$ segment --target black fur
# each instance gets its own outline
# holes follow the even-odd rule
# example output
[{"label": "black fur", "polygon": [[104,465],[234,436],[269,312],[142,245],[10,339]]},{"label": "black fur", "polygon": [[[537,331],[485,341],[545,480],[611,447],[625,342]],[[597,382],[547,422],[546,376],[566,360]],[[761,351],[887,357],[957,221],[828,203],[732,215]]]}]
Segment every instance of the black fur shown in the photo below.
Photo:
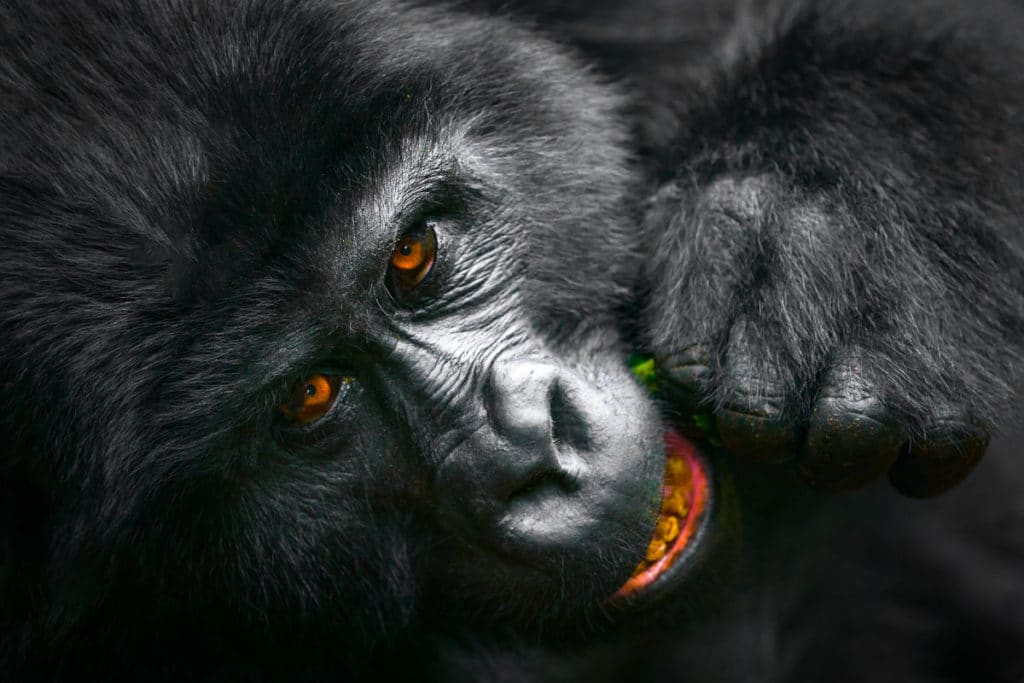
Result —
[{"label": "black fur", "polygon": [[[1017,385],[1024,333],[1024,10],[1016,3],[756,2],[539,3],[187,0],[0,2],[0,544],[0,678],[236,680],[413,676],[441,680],[1014,680],[1024,676],[1024,545]],[[882,486],[842,499],[809,492],[788,469],[719,457],[732,474],[745,542],[736,561],[724,549],[686,593],[644,615],[608,615],[592,606],[616,584],[638,541],[625,530],[594,556],[553,556],[559,577],[548,584],[471,553],[443,528],[444,504],[430,497],[433,470],[476,424],[458,409],[468,386],[454,372],[531,343],[586,369],[643,345],[662,361],[667,411],[684,424],[692,411],[714,411],[721,437],[736,453],[797,461],[803,476],[826,488],[856,487],[888,471],[899,488],[921,496],[947,489],[972,467],[992,431],[1003,434],[970,481],[937,503],[909,503]],[[445,216],[462,265],[430,304],[386,300],[372,264],[384,262],[393,239],[380,228],[420,210]],[[339,357],[360,364],[366,399],[331,432],[284,438],[271,418],[287,380]],[[429,354],[450,335],[472,340],[437,362]],[[430,325],[457,309],[463,328]]]}]

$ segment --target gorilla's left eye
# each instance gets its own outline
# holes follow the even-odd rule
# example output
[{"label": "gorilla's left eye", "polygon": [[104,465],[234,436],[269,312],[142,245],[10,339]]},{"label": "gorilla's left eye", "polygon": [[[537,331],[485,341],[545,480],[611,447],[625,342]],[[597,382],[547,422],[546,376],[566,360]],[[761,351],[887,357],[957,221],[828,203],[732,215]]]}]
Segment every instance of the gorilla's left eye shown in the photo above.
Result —
[{"label": "gorilla's left eye", "polygon": [[409,233],[399,239],[392,252],[389,264],[389,273],[391,282],[403,290],[410,290],[422,282],[427,276],[434,265],[437,253],[437,243],[436,234],[433,227],[428,224],[415,232]]},{"label": "gorilla's left eye", "polygon": [[342,387],[352,383],[353,379],[347,376],[316,373],[312,374],[293,384],[286,399],[280,404],[280,412],[289,423],[299,426],[309,425],[326,415],[336,401]]}]

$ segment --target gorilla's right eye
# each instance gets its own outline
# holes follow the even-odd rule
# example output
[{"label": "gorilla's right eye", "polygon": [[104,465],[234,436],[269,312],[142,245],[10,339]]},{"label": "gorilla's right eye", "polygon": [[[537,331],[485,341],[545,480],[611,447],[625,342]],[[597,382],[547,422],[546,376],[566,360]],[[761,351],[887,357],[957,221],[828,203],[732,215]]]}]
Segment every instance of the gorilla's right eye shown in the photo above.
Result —
[{"label": "gorilla's right eye", "polygon": [[298,426],[306,426],[318,420],[328,413],[336,401],[341,388],[354,380],[350,377],[317,373],[308,376],[293,384],[286,398],[280,405],[280,412],[289,423]]},{"label": "gorilla's right eye", "polygon": [[406,234],[397,241],[391,255],[389,265],[389,280],[393,286],[405,291],[413,289],[425,279],[434,265],[437,253],[437,242],[435,230],[430,224],[426,224],[419,230]]}]

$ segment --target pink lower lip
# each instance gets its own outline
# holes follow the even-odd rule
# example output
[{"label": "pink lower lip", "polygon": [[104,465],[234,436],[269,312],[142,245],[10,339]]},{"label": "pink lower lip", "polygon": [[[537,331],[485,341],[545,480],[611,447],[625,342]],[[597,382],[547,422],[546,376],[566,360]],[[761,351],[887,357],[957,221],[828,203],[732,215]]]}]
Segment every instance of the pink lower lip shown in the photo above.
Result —
[{"label": "pink lower lip", "polygon": [[[666,572],[683,553],[698,528],[706,506],[708,494],[708,479],[704,468],[696,454],[696,448],[692,443],[673,430],[668,430],[664,438],[667,459],[664,490],[658,528],[652,538],[644,560],[640,563],[634,573],[611,598],[616,599],[635,595],[647,588]],[[678,533],[669,540],[658,535],[664,527],[678,526]],[[685,501],[685,507],[679,507],[680,498]],[[675,522],[666,522],[667,517],[673,517]]]}]

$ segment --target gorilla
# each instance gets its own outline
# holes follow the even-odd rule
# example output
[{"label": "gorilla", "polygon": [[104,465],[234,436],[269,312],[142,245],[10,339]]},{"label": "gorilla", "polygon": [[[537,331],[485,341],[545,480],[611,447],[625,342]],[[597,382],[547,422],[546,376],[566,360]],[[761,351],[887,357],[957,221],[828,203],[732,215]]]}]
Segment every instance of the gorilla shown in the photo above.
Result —
[{"label": "gorilla", "polygon": [[0,0],[0,676],[5,680],[421,680],[1006,681],[1024,678],[1024,462],[1016,456],[1024,328],[1024,7],[1010,0],[965,7],[956,0],[684,0],[442,3],[423,0]]}]

